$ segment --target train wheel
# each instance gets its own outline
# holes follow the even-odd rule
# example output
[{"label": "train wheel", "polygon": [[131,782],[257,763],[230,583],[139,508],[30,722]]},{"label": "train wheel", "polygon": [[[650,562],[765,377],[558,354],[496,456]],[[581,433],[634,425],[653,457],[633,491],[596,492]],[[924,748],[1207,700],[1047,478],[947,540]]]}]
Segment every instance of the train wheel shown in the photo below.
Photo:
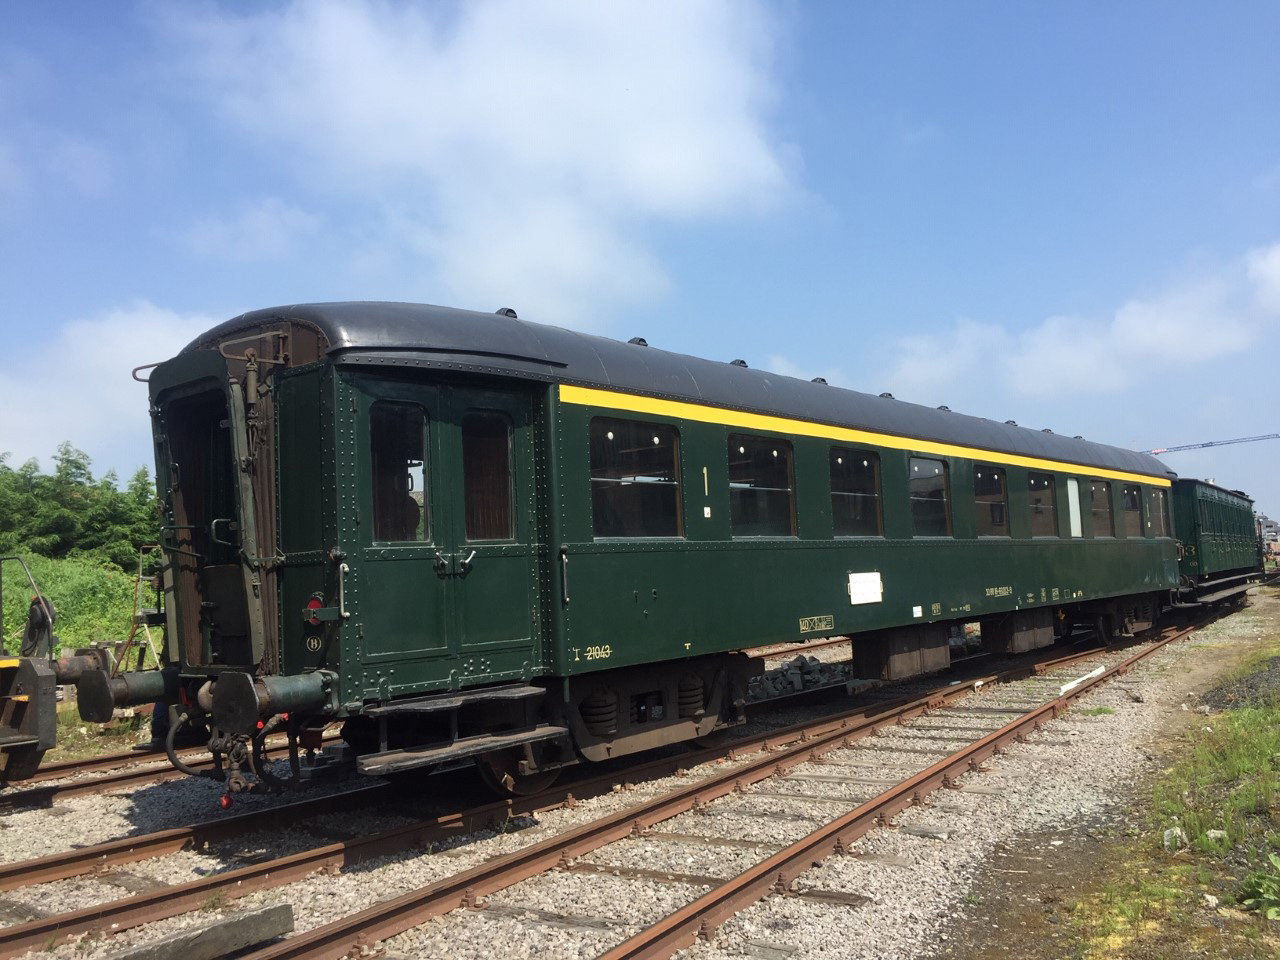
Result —
[{"label": "train wheel", "polygon": [[483,781],[494,792],[504,796],[528,796],[547,790],[558,778],[560,771],[556,769],[527,774],[519,773],[519,763],[522,758],[522,752],[517,750],[505,750],[476,757],[476,766]]}]

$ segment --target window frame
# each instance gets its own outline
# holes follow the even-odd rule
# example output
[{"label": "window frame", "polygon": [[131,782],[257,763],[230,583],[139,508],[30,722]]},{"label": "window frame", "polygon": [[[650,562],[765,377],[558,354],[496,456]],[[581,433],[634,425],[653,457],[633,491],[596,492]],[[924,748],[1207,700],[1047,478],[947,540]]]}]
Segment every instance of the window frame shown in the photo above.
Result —
[{"label": "window frame", "polygon": [[[950,464],[944,459],[910,453],[908,457],[907,467],[908,493],[908,501],[913,539],[942,539],[954,537],[954,525],[952,513],[952,493],[950,483]],[[942,499],[945,533],[919,533],[917,529],[918,517],[915,504],[919,500],[926,499],[914,497],[911,485],[915,479],[914,475],[917,462],[941,465],[942,487],[943,495]]]},{"label": "window frame", "polygon": [[[587,462],[591,509],[591,527],[593,539],[601,541],[642,540],[664,540],[671,541],[685,539],[681,435],[678,427],[670,422],[635,419],[601,414],[590,418],[588,425],[588,445]],[[596,484],[603,482],[616,482],[621,489],[628,485],[619,478],[597,477],[593,454],[596,448],[594,431],[598,424],[603,426],[612,425],[638,429],[645,432],[666,431],[670,437],[672,477],[671,481],[653,480],[644,482],[674,489],[674,532],[650,533],[600,533],[597,524],[602,517],[596,508]],[[639,484],[633,480],[630,485]]]},{"label": "window frame", "polygon": [[1081,507],[1080,478],[1072,476],[1066,478],[1068,533],[1069,539],[1079,539],[1084,537],[1083,518],[1083,511]]},{"label": "window frame", "polygon": [[[884,538],[883,497],[880,455],[875,450],[831,445],[828,449],[828,476],[830,487],[833,537],[837,539],[853,539]],[[872,473],[872,484],[874,492],[870,496],[873,503],[875,533],[858,533],[842,532],[838,529],[839,513],[836,508],[837,497],[856,498],[869,496],[868,494],[842,490],[837,491],[835,482],[836,478],[835,467],[842,465],[836,462],[840,454],[855,459],[863,459],[869,466]]]},{"label": "window frame", "polygon": [[[976,536],[980,538],[1007,539],[1011,536],[1009,509],[1008,471],[1005,467],[985,462],[974,462],[973,467],[974,495],[974,527]],[[1003,506],[1004,524],[1004,533],[982,533],[980,518],[984,507],[990,508],[998,503]],[[1000,500],[979,499],[978,482],[981,476],[981,471],[991,471],[1000,477]]]},{"label": "window frame", "polygon": [[[1121,488],[1121,499],[1122,539],[1145,538],[1145,529],[1143,513],[1143,487],[1138,484],[1124,484]],[[1136,515],[1136,532],[1130,533],[1127,517],[1130,513]],[[1136,491],[1134,499],[1136,506],[1132,510],[1127,506],[1129,490]]]},{"label": "window frame", "polygon": [[[1146,520],[1146,526],[1150,536],[1158,538],[1168,538],[1172,536],[1172,531],[1169,513],[1169,498],[1164,488],[1154,487],[1149,490],[1148,514]],[[1159,532],[1152,530],[1152,517],[1158,518],[1162,528]]]},{"label": "window frame", "polygon": [[[729,500],[729,523],[731,540],[798,539],[798,524],[794,449],[791,439],[764,434],[742,433],[731,433],[726,436],[725,446]],[[789,533],[736,533],[735,526],[741,521],[735,516],[734,479],[734,447],[743,447],[747,441],[781,448],[785,450],[788,507]],[[781,492],[784,488],[765,487],[752,485],[744,487],[739,484],[739,489],[749,489],[773,492]],[[747,456],[744,449],[738,456]]]},{"label": "window frame", "polygon": [[[1028,508],[1029,534],[1032,539],[1045,539],[1060,538],[1060,534],[1058,522],[1058,510],[1056,480],[1056,474],[1027,470]],[[1034,491],[1034,483],[1037,478],[1043,479],[1046,483],[1044,488],[1050,492],[1050,502],[1048,506],[1051,518],[1052,528],[1052,533],[1037,533],[1035,529],[1037,512],[1035,508],[1039,506],[1043,509],[1044,505],[1031,502],[1030,496]]]},{"label": "window frame", "polygon": [[[1116,526],[1114,502],[1113,498],[1114,492],[1111,481],[1098,478],[1089,477],[1091,499],[1090,504],[1090,513],[1093,538],[1099,538],[1116,539]],[[1104,502],[1107,506],[1108,531],[1101,534],[1098,529],[1098,512],[1094,507],[1094,484],[1101,485],[1105,490]]]},{"label": "window frame", "polygon": [[[423,404],[410,400],[395,398],[377,398],[368,407],[369,442],[367,446],[370,468],[370,506],[371,510],[370,539],[371,544],[415,547],[433,544],[435,534],[429,489],[431,485],[431,453],[432,421],[428,410]],[[422,459],[418,461],[422,483],[422,502],[417,504],[420,512],[419,521],[422,527],[421,538],[399,539],[380,535],[379,522],[390,515],[379,511],[379,465],[380,457],[374,453],[378,429],[374,424],[380,410],[393,407],[415,411],[421,418],[421,445]],[[411,494],[411,489],[391,493]],[[411,457],[406,463],[416,462]],[[406,472],[406,476],[412,477],[412,473]]]},{"label": "window frame", "polygon": [[[477,407],[465,409],[458,421],[459,437],[459,461],[461,466],[462,522],[462,542],[477,544],[509,542],[516,539],[517,523],[516,519],[515,472],[515,425],[511,416],[506,411]],[[506,426],[506,475],[508,532],[502,537],[473,538],[468,527],[470,520],[468,509],[470,493],[466,458],[467,444],[465,428],[468,417],[484,417],[499,420]]]}]

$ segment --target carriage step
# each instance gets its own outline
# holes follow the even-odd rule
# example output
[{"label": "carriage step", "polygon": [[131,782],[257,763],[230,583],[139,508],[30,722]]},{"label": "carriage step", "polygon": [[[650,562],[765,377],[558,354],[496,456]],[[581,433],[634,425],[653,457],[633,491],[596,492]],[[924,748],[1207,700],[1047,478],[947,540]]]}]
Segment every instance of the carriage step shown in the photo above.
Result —
[{"label": "carriage step", "polygon": [[400,749],[359,757],[357,767],[362,774],[383,775],[475,756],[492,751],[568,736],[568,729],[560,726],[541,725],[531,729],[506,733],[480,735],[442,743],[424,745],[416,748]]},{"label": "carriage step", "polygon": [[545,688],[526,684],[504,686],[479,689],[407,699],[367,708],[363,712],[365,716],[376,717],[410,714],[427,714],[455,710],[470,704],[496,701],[509,702],[534,699],[545,695]]},{"label": "carriage step", "polygon": [[1217,602],[1228,597],[1244,593],[1255,585],[1254,583],[1246,583],[1207,595],[1197,597],[1200,604],[1209,604]]},{"label": "carriage step", "polygon": [[6,749],[30,745],[38,745],[39,739],[35,737],[16,735],[4,736],[0,735],[0,749]]}]

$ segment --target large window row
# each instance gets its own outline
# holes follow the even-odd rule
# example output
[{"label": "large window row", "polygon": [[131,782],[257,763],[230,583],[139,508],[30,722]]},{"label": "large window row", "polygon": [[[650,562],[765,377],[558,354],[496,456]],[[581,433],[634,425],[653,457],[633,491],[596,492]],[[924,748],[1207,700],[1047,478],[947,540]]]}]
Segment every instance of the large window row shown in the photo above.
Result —
[{"label": "large window row", "polygon": [[[599,417],[590,422],[590,462],[594,535],[601,538],[682,537],[679,431],[668,425]],[[1083,537],[1085,512],[1091,517],[1093,538],[1170,537],[1167,491],[1149,489],[1145,512],[1141,485],[1122,484],[1118,511],[1114,510],[1112,481],[1066,477],[1064,503],[1059,503],[1057,475],[1045,472],[1027,471],[1026,528],[1033,538],[1056,538],[1064,520],[1069,538]],[[794,456],[791,443],[782,438],[735,433],[727,437],[730,526],[733,537],[794,537],[797,533]],[[827,450],[832,526],[835,537],[883,537],[884,529],[880,458],[874,451],[834,445]],[[951,478],[946,460],[923,456],[908,457],[907,495],[914,537],[949,537],[953,535]],[[979,462],[972,465],[974,531],[978,537],[1010,537],[1009,480],[1006,468]]]}]

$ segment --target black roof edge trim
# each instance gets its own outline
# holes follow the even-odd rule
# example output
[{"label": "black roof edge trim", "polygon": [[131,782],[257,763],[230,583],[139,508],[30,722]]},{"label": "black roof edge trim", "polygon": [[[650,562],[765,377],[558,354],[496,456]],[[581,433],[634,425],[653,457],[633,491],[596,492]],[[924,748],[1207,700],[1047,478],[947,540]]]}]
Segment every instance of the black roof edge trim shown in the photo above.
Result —
[{"label": "black roof edge trim", "polygon": [[462,350],[455,348],[434,348],[427,346],[417,346],[409,348],[377,346],[375,347],[343,347],[330,351],[326,356],[348,358],[364,354],[403,354],[407,355],[466,356],[531,363],[563,369],[569,367],[566,362],[540,357],[492,351]]}]

